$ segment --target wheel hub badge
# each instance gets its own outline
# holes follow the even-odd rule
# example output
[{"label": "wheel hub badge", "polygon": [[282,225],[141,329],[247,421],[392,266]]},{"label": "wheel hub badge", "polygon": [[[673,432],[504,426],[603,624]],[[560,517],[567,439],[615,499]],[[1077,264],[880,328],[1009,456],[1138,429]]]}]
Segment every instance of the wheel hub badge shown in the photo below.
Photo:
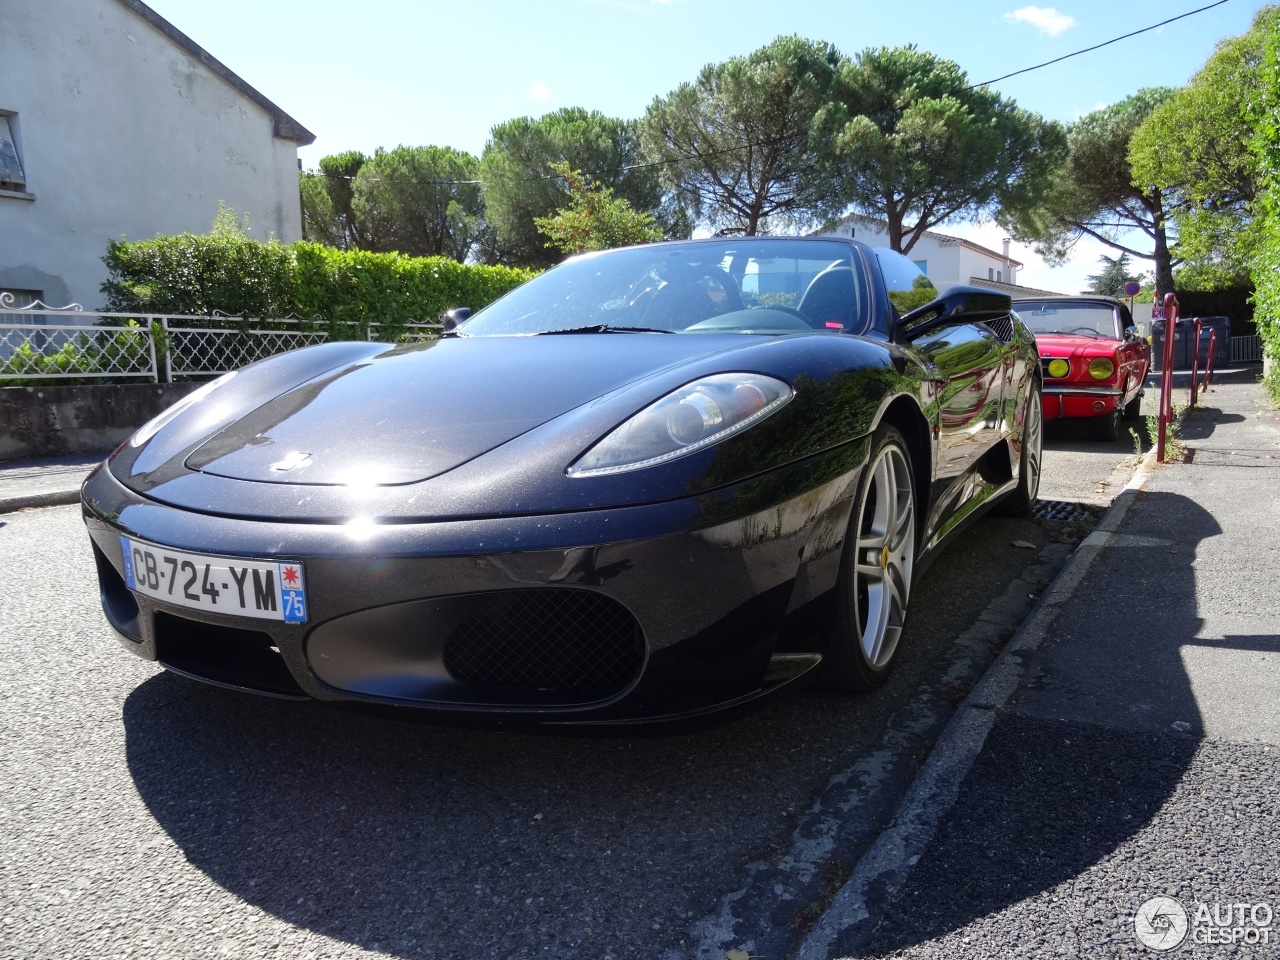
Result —
[{"label": "wheel hub badge", "polygon": [[886,544],[881,550],[880,565],[882,570],[887,568],[889,562],[890,552],[888,545]]}]

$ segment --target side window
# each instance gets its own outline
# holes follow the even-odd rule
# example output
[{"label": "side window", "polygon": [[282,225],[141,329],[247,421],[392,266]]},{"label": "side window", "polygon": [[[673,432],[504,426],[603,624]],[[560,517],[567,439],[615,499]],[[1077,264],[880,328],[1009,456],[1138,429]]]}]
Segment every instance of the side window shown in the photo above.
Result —
[{"label": "side window", "polygon": [[16,114],[0,112],[0,189],[26,193],[26,177],[18,147]]}]

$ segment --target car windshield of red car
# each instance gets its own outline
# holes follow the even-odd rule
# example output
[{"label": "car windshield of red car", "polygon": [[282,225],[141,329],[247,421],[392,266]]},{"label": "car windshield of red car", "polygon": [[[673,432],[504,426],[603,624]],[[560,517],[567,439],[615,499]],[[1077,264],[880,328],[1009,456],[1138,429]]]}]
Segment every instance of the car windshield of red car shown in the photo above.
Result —
[{"label": "car windshield of red car", "polygon": [[1033,334],[1059,334],[1085,336],[1099,338],[1122,339],[1119,316],[1115,308],[1109,304],[1071,301],[1039,301],[1033,302],[1019,301],[1014,308],[1026,324]]}]

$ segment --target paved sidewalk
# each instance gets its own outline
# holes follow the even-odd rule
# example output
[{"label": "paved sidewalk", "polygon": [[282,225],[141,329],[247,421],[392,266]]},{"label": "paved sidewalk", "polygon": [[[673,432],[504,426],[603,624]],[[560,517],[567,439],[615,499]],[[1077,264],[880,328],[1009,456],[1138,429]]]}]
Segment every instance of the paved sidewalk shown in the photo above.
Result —
[{"label": "paved sidewalk", "polygon": [[41,460],[6,462],[0,463],[0,514],[22,509],[74,503],[78,500],[80,487],[88,473],[104,459],[104,455],[50,458]]},{"label": "paved sidewalk", "polygon": [[[1135,918],[1156,913],[1152,943],[1196,956],[1280,957],[1280,531],[1280,415],[1269,409],[1259,385],[1221,381],[1182,427],[1189,460],[1155,470],[1143,488],[1124,493],[957,715],[922,771],[893,824],[862,860],[796,955],[804,960],[837,957],[1119,957],[1160,955],[1138,939]],[[1188,915],[1181,927],[1177,907],[1143,907],[1157,896],[1175,898]]]}]

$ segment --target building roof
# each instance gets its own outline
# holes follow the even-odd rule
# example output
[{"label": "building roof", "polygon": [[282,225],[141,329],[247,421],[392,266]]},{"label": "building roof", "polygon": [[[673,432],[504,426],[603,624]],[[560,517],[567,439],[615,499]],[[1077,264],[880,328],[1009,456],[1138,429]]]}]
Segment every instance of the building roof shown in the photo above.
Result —
[{"label": "building roof", "polygon": [[273,136],[294,141],[300,146],[311,144],[316,137],[299,123],[192,40],[140,0],[117,0],[154,27],[242,95],[266,111],[273,118]]},{"label": "building roof", "polygon": [[1070,295],[1041,289],[977,277],[970,277],[970,284],[976,286],[997,290],[1007,293],[1015,299],[1022,298],[1034,298],[1047,297],[1062,298]]},{"label": "building roof", "polygon": [[[975,252],[988,256],[1000,262],[1005,262],[1005,257],[1003,253],[992,250],[972,241],[926,229],[922,235],[936,240],[943,246],[960,245]],[[867,215],[856,213],[851,213],[842,217],[827,227],[820,229],[819,233],[829,233],[832,226],[849,223],[854,221],[873,224],[883,229],[887,226],[884,221]],[[1008,262],[1019,268],[1024,267],[1023,263],[1010,257]]]}]

